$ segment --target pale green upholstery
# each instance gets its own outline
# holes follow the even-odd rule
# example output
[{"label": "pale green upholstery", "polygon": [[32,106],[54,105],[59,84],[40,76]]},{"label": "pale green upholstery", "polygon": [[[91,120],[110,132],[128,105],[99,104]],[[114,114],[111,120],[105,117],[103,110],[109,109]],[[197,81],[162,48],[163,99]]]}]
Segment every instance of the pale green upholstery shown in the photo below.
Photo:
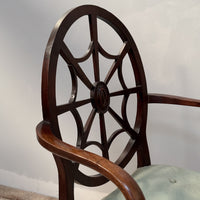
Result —
[{"label": "pale green upholstery", "polygon": [[[137,169],[135,173],[132,176],[138,184],[143,192],[144,196],[145,196],[146,200],[200,200],[200,173],[171,166],[158,165],[149,166]],[[109,195],[102,200],[123,200],[125,199],[122,193],[117,189]]]}]

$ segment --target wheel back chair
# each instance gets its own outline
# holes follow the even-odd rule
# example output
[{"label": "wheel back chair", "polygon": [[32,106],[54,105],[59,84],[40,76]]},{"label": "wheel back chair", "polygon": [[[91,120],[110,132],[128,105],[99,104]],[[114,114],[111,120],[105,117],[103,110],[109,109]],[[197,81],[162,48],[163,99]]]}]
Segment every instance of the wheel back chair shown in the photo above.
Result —
[{"label": "wheel back chair", "polygon": [[[155,94],[148,93],[144,71],[140,56],[135,43],[129,32],[119,19],[109,12],[96,6],[88,5],[84,5],[69,11],[58,21],[53,30],[48,41],[44,57],[42,77],[42,97],[43,121],[38,124],[37,129],[37,136],[39,143],[53,154],[57,166],[59,179],[59,200],[74,200],[74,182],[87,186],[99,186],[111,180],[118,188],[104,199],[115,199],[141,200],[145,199],[149,200],[182,199],[200,199],[200,175],[199,173],[174,167],[158,165],[151,165],[150,157],[146,137],[146,129],[148,104],[156,103],[171,104],[200,107],[200,100],[180,97],[171,95]],[[83,16],[88,17],[90,44],[87,52],[84,56],[77,58],[73,54],[64,40],[65,35],[73,24]],[[70,74],[70,97],[68,102],[59,105],[56,98],[57,68],[59,56],[63,59]],[[117,54],[110,53],[101,46],[98,36],[98,20],[112,28],[121,40],[122,44],[121,51]],[[65,113],[70,113],[73,117],[76,125],[77,133],[76,145],[72,145],[63,141],[63,137],[59,121],[59,116]],[[129,138],[126,144],[118,158],[111,162],[109,151],[113,143],[121,134],[125,134]],[[135,85],[128,86],[123,72],[127,71],[124,62],[125,57],[129,59]],[[137,169],[131,177],[123,168],[128,164],[135,154],[137,154]],[[135,95],[136,110],[135,119],[128,119],[128,102],[132,95]],[[97,133],[91,133],[91,128],[95,118],[98,120],[99,126],[100,141],[96,141],[89,139],[89,135]],[[105,77],[101,77],[101,71],[103,67],[99,61],[100,56],[111,60],[112,64],[108,69]],[[78,91],[79,83],[83,84],[88,92],[88,97],[84,99],[77,99],[78,93],[83,91]],[[121,109],[119,114],[112,106],[114,97],[121,97],[123,102],[117,107]],[[118,78],[119,88],[114,91],[110,91],[110,83],[114,76]],[[88,175],[79,168],[84,165],[98,172],[100,174],[92,175]],[[117,128],[110,134],[107,127],[111,123],[106,117],[108,116],[116,122]],[[83,114],[88,116],[84,123],[79,110],[86,105],[90,105],[92,110],[88,110]],[[100,149],[102,156],[85,149],[92,146],[95,146]],[[82,67],[81,63],[88,60],[90,56],[92,62],[92,66]],[[66,121],[70,139],[73,135],[70,133],[71,121]],[[93,73],[93,81],[87,74],[85,70],[88,70]]]}]

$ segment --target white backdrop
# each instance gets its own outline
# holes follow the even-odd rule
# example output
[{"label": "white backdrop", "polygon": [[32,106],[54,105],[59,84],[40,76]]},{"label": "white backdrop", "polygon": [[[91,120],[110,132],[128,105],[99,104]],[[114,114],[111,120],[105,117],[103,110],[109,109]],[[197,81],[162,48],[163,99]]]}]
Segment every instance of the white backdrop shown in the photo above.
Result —
[{"label": "white backdrop", "polygon": [[[196,98],[200,98],[200,82],[199,78],[200,68],[200,2],[196,0],[143,0],[139,1],[133,0],[120,1],[116,0],[105,1],[91,0],[64,1],[38,0],[33,1],[27,0],[10,1],[0,0],[0,23],[1,27],[0,42],[0,90],[1,94],[0,103],[0,121],[1,129],[0,152],[0,183],[29,190],[55,195],[49,188],[54,186],[57,182],[57,172],[52,156],[37,143],[35,131],[35,126],[42,118],[40,96],[40,86],[43,55],[49,35],[55,23],[67,10],[82,4],[93,4],[101,6],[115,14],[127,27],[131,33],[138,47],[145,69],[149,92],[158,92]],[[170,164],[200,171],[200,158],[199,154],[200,148],[200,109],[174,106],[158,105],[149,105],[148,138],[152,161],[155,165],[159,163]],[[23,185],[25,179],[30,181]]]}]

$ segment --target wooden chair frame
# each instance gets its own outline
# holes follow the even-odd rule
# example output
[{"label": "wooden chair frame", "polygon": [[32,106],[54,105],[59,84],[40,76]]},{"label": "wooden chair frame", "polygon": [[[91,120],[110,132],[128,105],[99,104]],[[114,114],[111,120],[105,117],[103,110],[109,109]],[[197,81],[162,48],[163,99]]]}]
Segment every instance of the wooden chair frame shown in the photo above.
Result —
[{"label": "wooden chair frame", "polygon": [[[129,174],[122,169],[131,159],[135,153],[137,153],[138,163],[138,167],[147,166],[151,164],[146,137],[146,131],[147,111],[149,103],[159,103],[192,106],[200,107],[200,100],[193,99],[170,95],[158,94],[148,94],[143,66],[136,46],[130,34],[124,25],[113,15],[109,12],[96,6],[87,5],[76,8],[70,11],[62,18],[58,22],[52,32],[46,48],[43,65],[42,84],[42,98],[43,116],[44,120],[37,126],[37,136],[39,143],[53,154],[57,165],[59,177],[59,200],[74,199],[74,183],[75,181],[88,186],[97,186],[105,183],[110,180],[117,185],[127,200],[141,200],[145,199],[142,192],[137,184]],[[91,42],[87,53],[82,58],[75,58],[63,41],[63,39],[67,31],[76,20],[85,15],[88,16],[90,29]],[[63,105],[56,105],[56,96],[55,92],[56,78],[56,68],[59,54],[64,59],[67,64],[71,74],[72,80],[72,89],[70,101]],[[110,25],[120,37],[123,42],[122,49],[118,55],[111,55],[102,48],[98,41],[97,17]],[[62,141],[62,137],[58,125],[58,115],[70,111],[76,120],[78,132],[77,147],[73,146]],[[109,161],[109,145],[122,131],[126,131],[130,137],[130,139],[124,151],[119,157],[115,163]],[[125,55],[128,55],[132,65],[137,86],[130,88],[126,86],[122,72],[122,62]],[[126,107],[128,98],[133,93],[137,95],[137,113],[134,127],[131,127],[127,119]],[[97,113],[99,116],[102,144],[93,141],[87,142],[87,139],[94,117]],[[122,129],[116,131],[108,140],[106,134],[104,113],[108,112],[120,125]],[[99,60],[98,53],[100,53],[106,58],[115,60],[104,80],[100,80],[99,69]],[[88,78],[79,65],[79,63],[88,59],[92,54],[95,84],[91,83]],[[79,101],[76,101],[77,91],[77,77],[81,80],[90,91],[90,98]],[[122,113],[122,118],[110,107],[110,98],[123,94]],[[107,85],[116,70],[123,89],[115,92],[109,93]],[[82,121],[78,112],[77,108],[89,103],[92,103],[93,108],[84,127]],[[92,168],[101,174],[92,177],[87,176],[80,172],[78,168],[79,163]],[[102,151],[103,157],[84,150],[90,144],[97,145]]]}]

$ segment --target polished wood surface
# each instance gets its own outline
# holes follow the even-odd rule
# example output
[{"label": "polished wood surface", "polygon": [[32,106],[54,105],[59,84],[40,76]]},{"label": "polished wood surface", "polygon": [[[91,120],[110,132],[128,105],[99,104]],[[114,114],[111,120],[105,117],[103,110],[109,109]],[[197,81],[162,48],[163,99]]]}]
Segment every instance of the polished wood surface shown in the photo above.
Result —
[{"label": "polished wood surface", "polygon": [[169,104],[182,105],[187,106],[200,107],[200,100],[189,98],[187,98],[179,96],[173,95],[161,94],[153,93],[149,93],[148,98],[149,96],[148,100],[149,98],[148,102],[151,103],[156,103]]},{"label": "polished wood surface", "polygon": [[[143,200],[144,197],[136,182],[122,169],[126,166],[135,154],[137,154],[137,167],[147,166],[151,164],[146,136],[146,128],[148,103],[163,103],[196,106],[200,106],[200,101],[196,100],[173,96],[156,94],[148,94],[143,66],[136,46],[129,32],[119,19],[109,12],[96,6],[86,5],[71,10],[67,13],[58,21],[53,30],[48,41],[44,57],[42,77],[42,98],[43,120],[37,127],[37,138],[41,145],[50,151],[53,155],[58,169],[59,185],[59,200],[74,200],[74,182],[93,187],[101,185],[110,180],[117,185],[124,195],[127,200]],[[90,41],[88,50],[82,57],[76,58],[72,53],[67,45],[64,41],[65,34],[75,22],[83,16],[87,16],[89,25]],[[58,106],[56,96],[56,74],[59,55],[63,58],[69,70],[71,77],[71,96],[68,102]],[[97,20],[101,20],[112,28],[120,38],[122,42],[122,46],[118,54],[114,55],[109,53],[100,44],[98,40],[98,25]],[[59,125],[58,118],[61,114],[71,112],[77,127],[77,139],[75,147],[62,141],[62,133]],[[122,152],[113,164],[110,160],[110,149],[114,141],[124,132],[128,135],[129,139]],[[123,62],[126,55],[129,58],[135,81],[135,85],[127,87],[123,71]],[[131,95],[136,95],[137,107],[136,116],[134,125],[130,125],[127,114],[127,102]],[[91,128],[94,122],[95,117],[97,117],[100,129],[100,142],[87,139],[91,133]],[[81,67],[80,63],[86,61],[92,56],[94,84]],[[107,59],[112,60],[112,64],[104,78],[100,77],[101,66],[99,60],[99,54]],[[105,120],[105,114],[109,115],[116,121],[120,128],[116,128],[116,130],[108,136],[106,127],[109,122]],[[83,83],[90,94],[87,98],[77,100],[79,81]],[[109,83],[116,72],[121,86],[118,90],[110,92],[109,87]],[[122,96],[121,115],[118,114],[112,106],[112,98]],[[79,108],[86,105],[91,105],[92,109],[88,111],[88,116],[84,125],[81,116],[79,112]],[[100,173],[91,176],[84,173],[79,169],[80,164],[87,166],[95,170]],[[96,146],[102,153],[102,157],[85,150],[88,146]]]},{"label": "polished wood surface", "polygon": [[73,161],[84,164],[85,165],[94,169],[102,174],[117,185],[127,199],[131,200],[134,199],[143,200],[144,198],[142,193],[140,189],[137,184],[128,173],[125,172],[122,168],[111,162],[109,160],[97,155],[92,153],[72,146],[68,144],[63,142],[59,139],[55,137],[51,130],[49,122],[43,121],[37,127],[37,134],[38,140],[43,147],[44,147],[57,156],[64,159]]}]

